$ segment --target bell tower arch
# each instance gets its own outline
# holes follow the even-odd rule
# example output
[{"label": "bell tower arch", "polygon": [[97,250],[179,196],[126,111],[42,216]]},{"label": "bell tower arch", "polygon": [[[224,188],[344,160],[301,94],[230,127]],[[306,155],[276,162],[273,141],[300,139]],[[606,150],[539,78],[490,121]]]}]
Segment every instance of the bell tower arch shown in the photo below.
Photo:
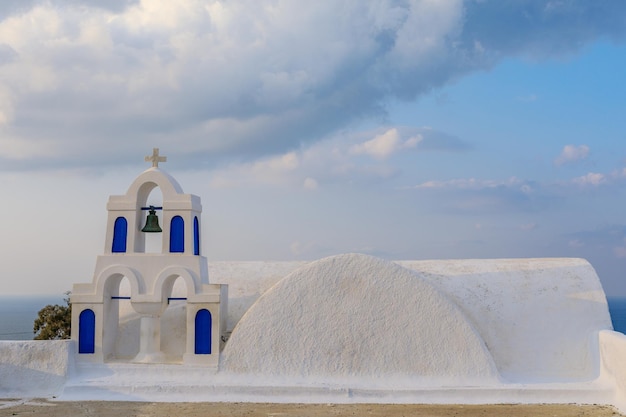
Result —
[{"label": "bell tower arch", "polygon": [[[107,205],[107,229],[103,254],[97,258],[93,282],[89,284],[75,284],[71,296],[73,308],[72,327],[79,330],[82,315],[83,328],[93,329],[94,349],[80,349],[79,360],[94,362],[116,360],[111,355],[111,341],[106,339],[113,333],[106,330],[108,323],[116,322],[116,318],[105,317],[111,310],[111,299],[129,298],[134,311],[140,315],[139,350],[133,361],[145,363],[168,362],[160,348],[161,333],[160,318],[170,301],[171,291],[168,287],[177,277],[182,277],[186,283],[187,295],[181,299],[187,302],[187,331],[185,355],[179,360],[189,363],[217,366],[220,348],[220,336],[225,329],[227,285],[209,284],[207,259],[200,253],[200,221],[202,210],[201,200],[198,196],[183,193],[182,188],[172,176],[159,168],[159,162],[166,162],[166,157],[159,155],[159,148],[154,148],[152,154],[144,159],[153,165],[137,177],[123,195],[110,195]],[[111,276],[112,271],[130,278],[132,283],[130,297],[112,296],[104,284]],[[209,338],[211,346],[196,353],[195,345],[196,333],[196,312],[206,310],[211,320],[201,321],[203,335],[208,331],[215,337]],[[146,233],[162,233],[160,251],[146,253]],[[158,188],[162,196],[162,206],[150,205],[149,196]],[[79,332],[73,332],[72,337],[79,341]],[[93,323],[89,328],[83,323]],[[212,324],[207,331],[207,322]]]}]

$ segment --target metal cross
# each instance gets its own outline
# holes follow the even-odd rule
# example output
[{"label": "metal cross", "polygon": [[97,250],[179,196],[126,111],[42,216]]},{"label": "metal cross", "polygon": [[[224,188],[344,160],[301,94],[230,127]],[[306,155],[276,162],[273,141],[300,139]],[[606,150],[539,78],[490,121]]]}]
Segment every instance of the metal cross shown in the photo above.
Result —
[{"label": "metal cross", "polygon": [[153,148],[153,152],[151,156],[146,156],[145,159],[146,162],[152,162],[152,167],[157,167],[158,169],[158,163],[161,162],[166,162],[167,158],[164,156],[159,156],[159,148]]}]

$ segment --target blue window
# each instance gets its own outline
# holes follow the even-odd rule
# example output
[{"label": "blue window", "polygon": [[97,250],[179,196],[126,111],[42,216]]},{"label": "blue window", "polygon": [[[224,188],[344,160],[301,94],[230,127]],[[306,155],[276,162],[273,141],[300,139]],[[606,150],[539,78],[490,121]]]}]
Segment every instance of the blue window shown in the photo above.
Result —
[{"label": "blue window", "polygon": [[95,351],[95,315],[93,311],[89,309],[84,309],[79,316],[79,354],[93,354]]},{"label": "blue window", "polygon": [[122,253],[126,252],[127,244],[127,220],[123,217],[118,217],[115,221],[113,234],[112,253]]},{"label": "blue window", "polygon": [[170,253],[184,253],[184,219],[180,216],[176,216],[171,219],[170,238]]},{"label": "blue window", "polygon": [[200,255],[200,247],[199,226],[199,222],[197,217],[198,216],[194,217],[194,255]]},{"label": "blue window", "polygon": [[211,324],[212,320],[210,312],[206,309],[202,309],[197,312],[195,319],[195,354],[211,354]]}]

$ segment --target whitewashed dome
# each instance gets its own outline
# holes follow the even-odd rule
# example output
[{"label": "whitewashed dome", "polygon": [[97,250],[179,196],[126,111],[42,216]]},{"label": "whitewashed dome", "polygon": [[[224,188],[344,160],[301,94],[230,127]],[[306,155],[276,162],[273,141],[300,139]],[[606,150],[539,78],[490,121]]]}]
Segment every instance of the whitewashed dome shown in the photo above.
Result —
[{"label": "whitewashed dome", "polygon": [[498,379],[498,373],[491,356],[482,339],[456,305],[416,273],[393,263],[365,255],[349,254],[327,258],[311,263],[292,273],[272,287],[249,309],[236,326],[223,352],[221,368],[230,372],[274,376],[314,377],[319,376],[374,378],[382,376],[425,377],[456,383],[460,381]]}]

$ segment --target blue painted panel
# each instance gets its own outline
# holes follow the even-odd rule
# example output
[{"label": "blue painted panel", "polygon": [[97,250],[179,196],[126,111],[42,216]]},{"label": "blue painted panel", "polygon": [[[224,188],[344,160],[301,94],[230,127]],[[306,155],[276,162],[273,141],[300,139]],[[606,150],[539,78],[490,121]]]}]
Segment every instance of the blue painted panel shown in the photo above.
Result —
[{"label": "blue painted panel", "polygon": [[86,309],[81,312],[79,316],[79,354],[93,354],[95,351],[95,315],[93,311],[89,309]]},{"label": "blue painted panel", "polygon": [[126,252],[127,244],[127,220],[123,217],[118,217],[115,221],[113,235],[112,252],[117,253],[122,253]]},{"label": "blue painted panel", "polygon": [[170,253],[184,253],[184,219],[180,216],[176,216],[171,219],[170,236]]},{"label": "blue painted panel", "polygon": [[194,255],[199,255],[200,253],[200,246],[199,227],[199,222],[197,217],[194,217]]},{"label": "blue painted panel", "polygon": [[202,309],[197,312],[195,319],[195,354],[211,354],[211,324],[212,320],[210,312],[206,309]]}]

